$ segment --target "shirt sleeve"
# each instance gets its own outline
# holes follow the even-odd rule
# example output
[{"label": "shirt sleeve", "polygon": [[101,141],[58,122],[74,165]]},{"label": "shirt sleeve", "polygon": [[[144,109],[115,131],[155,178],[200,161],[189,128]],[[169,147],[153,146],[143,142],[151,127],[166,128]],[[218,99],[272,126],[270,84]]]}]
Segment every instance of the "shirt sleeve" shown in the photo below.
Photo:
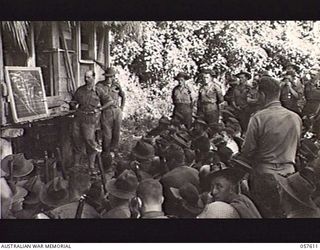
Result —
[{"label": "shirt sleeve", "polygon": [[118,90],[119,91],[119,95],[120,97],[124,97],[124,95],[125,95],[123,90],[119,82],[117,80],[116,82],[115,80],[114,85]]},{"label": "shirt sleeve", "polygon": [[105,104],[112,100],[111,96],[105,91],[103,89],[100,85],[97,85],[96,88],[96,92],[102,104]]},{"label": "shirt sleeve", "polygon": [[299,94],[299,98],[301,98],[303,96],[304,92],[304,87],[299,79],[297,79],[297,81],[295,83],[295,88],[294,88],[297,93]]},{"label": "shirt sleeve", "polygon": [[202,98],[201,95],[201,86],[198,92],[198,95],[197,106],[200,107],[202,99],[201,101]]},{"label": "shirt sleeve", "polygon": [[220,86],[216,85],[215,87],[217,94],[217,99],[218,103],[222,103],[224,100],[223,93],[222,95],[222,90]]},{"label": "shirt sleeve", "polygon": [[237,87],[236,89],[235,87],[233,94],[233,98],[234,100],[236,105],[238,106],[239,104],[238,97],[239,99],[240,92]]},{"label": "shirt sleeve", "polygon": [[175,104],[175,92],[177,88],[177,86],[173,88],[171,96],[173,104],[174,102]]},{"label": "shirt sleeve", "polygon": [[75,102],[79,103],[79,97],[80,89],[77,89],[73,96],[72,101]]},{"label": "shirt sleeve", "polygon": [[252,117],[251,117],[249,122],[248,127],[246,134],[244,143],[242,147],[241,153],[242,153],[244,157],[251,159],[254,156],[256,148],[257,148],[258,136],[258,121],[256,117],[254,116]]},{"label": "shirt sleeve", "polygon": [[306,99],[309,99],[311,96],[312,90],[312,86],[310,82],[309,82],[305,85],[304,94]]}]

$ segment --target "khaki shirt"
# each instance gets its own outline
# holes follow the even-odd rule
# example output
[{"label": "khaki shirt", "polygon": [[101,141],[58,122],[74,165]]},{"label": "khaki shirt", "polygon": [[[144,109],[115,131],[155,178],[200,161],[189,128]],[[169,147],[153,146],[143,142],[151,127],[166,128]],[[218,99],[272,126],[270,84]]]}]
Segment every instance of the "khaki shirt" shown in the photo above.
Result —
[{"label": "khaki shirt", "polygon": [[202,85],[199,90],[199,99],[198,99],[200,104],[210,103],[214,104],[218,104],[222,102],[223,102],[223,97],[221,88],[216,84],[215,83],[211,83],[207,85]]},{"label": "khaki shirt", "polygon": [[102,101],[102,105],[106,104],[107,103],[112,100],[113,100],[116,105],[119,106],[119,97],[123,97],[124,94],[121,87],[119,83],[115,82],[114,82],[110,85],[105,84],[104,81],[99,81],[96,86],[97,92],[100,97]]},{"label": "khaki shirt", "polygon": [[79,109],[83,111],[92,111],[100,105],[100,99],[96,91],[92,89],[88,89],[86,85],[82,85],[84,86],[80,86],[76,91],[73,98],[73,101],[77,102],[79,105]]},{"label": "khaki shirt", "polygon": [[246,85],[237,85],[234,90],[234,100],[236,105],[241,108],[244,108],[248,106],[248,102],[247,101],[248,95],[250,91],[250,87]]},{"label": "khaki shirt", "polygon": [[310,82],[306,84],[305,91],[305,97],[307,101],[316,101],[320,102],[320,88],[316,86],[316,84]]},{"label": "khaki shirt", "polygon": [[191,91],[188,86],[184,85],[179,85],[175,87],[172,92],[172,99],[174,104],[177,104],[181,103],[186,104],[191,104],[192,102]]},{"label": "khaki shirt", "polygon": [[263,163],[281,164],[282,163],[295,163],[295,158],[297,149],[300,139],[302,127],[302,120],[297,114],[281,106],[280,102],[276,101],[271,103],[251,117],[243,146],[241,151],[245,157],[254,160],[256,164]]},{"label": "khaki shirt", "polygon": [[101,102],[100,98],[96,90],[92,89],[88,89],[86,85],[83,85],[78,88],[75,93],[73,99],[79,106],[75,114],[75,116],[78,121],[88,123],[95,124],[96,122],[99,118],[99,114],[95,113],[92,113],[95,109],[99,107]]}]

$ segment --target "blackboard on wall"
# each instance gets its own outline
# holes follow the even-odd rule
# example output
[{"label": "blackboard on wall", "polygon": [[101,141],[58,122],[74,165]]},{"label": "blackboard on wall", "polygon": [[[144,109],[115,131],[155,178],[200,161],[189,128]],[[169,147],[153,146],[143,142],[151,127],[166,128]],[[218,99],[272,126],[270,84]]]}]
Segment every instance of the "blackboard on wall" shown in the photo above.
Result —
[{"label": "blackboard on wall", "polygon": [[17,123],[19,122],[30,121],[48,116],[49,114],[47,102],[44,87],[43,80],[41,72],[41,68],[37,67],[27,67],[5,66],[6,77],[6,81],[8,86],[9,94],[9,99],[13,116],[13,120]]}]

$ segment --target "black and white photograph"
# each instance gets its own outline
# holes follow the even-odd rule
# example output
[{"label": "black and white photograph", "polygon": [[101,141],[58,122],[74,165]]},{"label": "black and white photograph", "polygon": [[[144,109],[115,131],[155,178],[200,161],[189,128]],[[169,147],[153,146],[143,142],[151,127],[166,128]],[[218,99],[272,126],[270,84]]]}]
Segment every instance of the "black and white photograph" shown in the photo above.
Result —
[{"label": "black and white photograph", "polygon": [[59,220],[70,219],[168,219],[172,220],[191,219],[195,220],[270,219],[320,218],[320,21],[303,20],[277,21],[196,20],[174,21],[0,21],[0,30],[1,190],[1,219]]}]

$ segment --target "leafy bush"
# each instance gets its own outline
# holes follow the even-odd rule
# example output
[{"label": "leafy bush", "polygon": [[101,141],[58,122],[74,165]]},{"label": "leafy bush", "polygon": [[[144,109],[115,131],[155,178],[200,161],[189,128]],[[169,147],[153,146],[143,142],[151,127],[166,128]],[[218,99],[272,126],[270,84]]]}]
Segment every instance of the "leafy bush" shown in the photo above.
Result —
[{"label": "leafy bush", "polygon": [[298,64],[301,69],[301,75],[305,74],[307,70],[319,61],[320,55],[320,22],[306,21],[297,22],[291,21],[172,21],[169,22],[140,22],[142,33],[142,41],[133,40],[132,36],[115,33],[115,40],[112,44],[112,62],[118,68],[120,81],[127,94],[127,103],[124,114],[125,118],[132,119],[136,122],[139,120],[152,121],[163,115],[168,115],[172,112],[171,92],[176,83],[172,78],[182,70],[194,77],[189,84],[194,88],[195,96],[198,87],[196,81],[200,67],[215,69],[219,74],[218,80],[225,84],[225,75],[237,73],[243,68],[253,73],[260,69],[268,69],[276,76],[281,76],[284,67],[289,61]]}]

